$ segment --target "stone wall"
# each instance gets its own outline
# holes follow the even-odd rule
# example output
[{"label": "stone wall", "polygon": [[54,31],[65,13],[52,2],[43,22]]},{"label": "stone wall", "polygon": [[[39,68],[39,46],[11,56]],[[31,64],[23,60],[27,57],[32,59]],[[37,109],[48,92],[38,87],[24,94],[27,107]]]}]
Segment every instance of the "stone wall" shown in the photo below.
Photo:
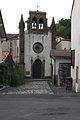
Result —
[{"label": "stone wall", "polygon": [[[45,73],[45,77],[50,77],[51,75],[51,63],[50,65],[51,61],[50,55],[51,45],[51,34],[52,33],[48,32],[48,35],[40,34],[28,34],[28,31],[25,31],[25,68],[27,72],[28,73],[30,74],[26,75],[31,77],[31,58],[33,60],[33,64],[36,59],[40,59],[41,61],[45,60],[45,71],[44,69]],[[33,47],[34,44],[38,42],[41,43],[43,46],[43,51],[42,52],[38,54],[34,52]]]}]

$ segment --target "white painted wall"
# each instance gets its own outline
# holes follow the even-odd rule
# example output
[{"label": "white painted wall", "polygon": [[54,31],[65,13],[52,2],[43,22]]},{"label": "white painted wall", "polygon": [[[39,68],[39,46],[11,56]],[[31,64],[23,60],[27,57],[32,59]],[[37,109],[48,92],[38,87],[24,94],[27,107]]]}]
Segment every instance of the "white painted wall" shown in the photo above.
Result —
[{"label": "white painted wall", "polygon": [[[12,44],[11,46],[12,52],[11,54],[13,58],[14,62],[20,63],[19,62],[19,40],[12,39],[7,41],[6,40],[2,42],[2,51],[10,51],[10,44]],[[10,43],[10,42],[11,42],[12,43]]]},{"label": "white painted wall", "polygon": [[2,42],[2,51],[10,51],[10,41],[8,40],[7,42],[6,40]]},{"label": "white painted wall", "polygon": [[[77,65],[79,68],[79,74],[80,72],[80,0],[75,0],[74,6],[72,14],[71,18],[72,16],[71,21],[71,49],[74,50],[75,50],[75,65],[74,70],[72,67],[71,71],[71,75],[73,79],[73,87],[75,90],[76,86],[76,69]],[[79,88],[78,86],[78,91],[80,91],[80,73],[78,76],[78,82]]]},{"label": "white painted wall", "polygon": [[[28,34],[28,31],[25,31],[25,67],[26,71],[30,71],[30,75],[28,76],[31,76],[31,58],[32,56],[34,62],[38,57],[42,62],[44,58],[45,60],[45,76],[50,76],[51,74],[51,63],[50,65],[51,61],[50,55],[51,45],[51,34],[52,33],[48,32],[48,35],[40,34]],[[42,43],[42,44],[44,47],[43,53],[42,51],[40,54],[35,53],[33,50],[33,44],[35,43],[38,42]]]},{"label": "white painted wall", "polygon": [[61,41],[61,42],[57,44],[56,49],[65,49],[70,50],[71,48],[71,42],[69,41]]},{"label": "white painted wall", "polygon": [[2,61],[2,49],[1,40],[1,36],[0,38],[0,64]]},{"label": "white painted wall", "polygon": [[62,49],[65,49],[70,50],[71,48],[71,42],[69,41],[62,41]]},{"label": "white painted wall", "polygon": [[12,40],[12,50],[13,48],[12,52],[13,54],[12,55],[14,62],[20,63],[19,62],[19,40]]}]

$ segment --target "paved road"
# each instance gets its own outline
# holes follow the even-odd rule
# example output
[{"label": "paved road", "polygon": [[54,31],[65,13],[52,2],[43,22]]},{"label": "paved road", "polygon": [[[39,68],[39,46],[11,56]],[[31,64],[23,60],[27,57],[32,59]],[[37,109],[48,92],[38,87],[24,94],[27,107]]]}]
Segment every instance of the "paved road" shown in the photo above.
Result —
[{"label": "paved road", "polygon": [[34,95],[25,95],[27,94],[21,95],[0,95],[0,120],[80,120],[80,94],[71,93],[73,94],[57,95],[51,95],[47,94],[41,95],[42,94]]},{"label": "paved road", "polygon": [[26,84],[18,87],[8,88],[0,91],[0,120],[80,120],[80,94],[77,94],[73,92],[67,91],[63,88],[60,88],[54,87],[51,81],[32,81],[30,82],[26,82]]}]

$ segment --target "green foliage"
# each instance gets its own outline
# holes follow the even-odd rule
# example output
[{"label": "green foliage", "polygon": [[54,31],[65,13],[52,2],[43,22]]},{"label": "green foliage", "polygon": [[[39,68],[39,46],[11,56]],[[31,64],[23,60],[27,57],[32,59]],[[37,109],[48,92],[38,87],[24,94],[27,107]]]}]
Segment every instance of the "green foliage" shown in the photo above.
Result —
[{"label": "green foliage", "polygon": [[48,27],[48,31],[50,31],[50,27]]},{"label": "green foliage", "polygon": [[24,72],[25,74],[23,67],[18,64],[15,64],[15,66],[12,74],[11,75],[11,81],[10,86],[15,86],[20,85],[24,83]]},{"label": "green foliage", "polygon": [[8,71],[8,64],[4,63],[3,63],[1,64],[0,65],[0,84],[5,85],[5,87],[8,83],[8,76],[9,72]]},{"label": "green foliage", "polygon": [[59,21],[60,22],[56,24],[56,33],[57,31],[56,35],[58,36],[61,36],[67,38],[69,38],[70,40],[71,36],[71,20],[69,19],[62,19]]},{"label": "green foliage", "polygon": [[0,85],[5,86],[9,85],[10,86],[16,86],[24,83],[24,69],[18,64],[16,64],[14,65],[12,71],[10,68],[8,64],[6,63],[1,63],[0,66]]}]

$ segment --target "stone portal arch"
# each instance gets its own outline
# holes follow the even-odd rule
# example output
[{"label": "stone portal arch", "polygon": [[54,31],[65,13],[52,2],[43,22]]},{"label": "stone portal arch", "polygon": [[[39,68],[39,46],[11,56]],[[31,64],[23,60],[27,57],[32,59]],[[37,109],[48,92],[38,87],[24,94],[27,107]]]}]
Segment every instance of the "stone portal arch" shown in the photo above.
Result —
[{"label": "stone portal arch", "polygon": [[41,78],[41,69],[42,63],[40,59],[38,59],[34,61],[33,66],[33,78],[37,78],[37,79]]}]

